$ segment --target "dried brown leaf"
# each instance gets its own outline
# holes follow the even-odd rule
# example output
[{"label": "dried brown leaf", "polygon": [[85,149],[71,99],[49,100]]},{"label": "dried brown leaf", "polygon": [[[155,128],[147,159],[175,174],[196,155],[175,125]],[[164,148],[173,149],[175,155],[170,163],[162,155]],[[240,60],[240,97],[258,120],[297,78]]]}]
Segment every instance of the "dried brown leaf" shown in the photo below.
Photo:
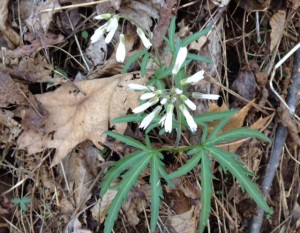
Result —
[{"label": "dried brown leaf", "polygon": [[199,214],[199,208],[192,206],[189,211],[186,212],[178,215],[169,216],[168,219],[170,221],[170,225],[174,228],[177,233],[195,233],[197,229],[198,221],[197,222],[197,217]]},{"label": "dried brown leaf", "polygon": [[[138,78],[138,73],[136,74],[118,75],[108,78],[75,82],[74,85],[65,85],[52,92],[36,95],[37,100],[42,103],[45,108],[50,114],[44,125],[39,131],[28,129],[23,132],[18,141],[20,148],[27,148],[29,154],[40,152],[47,148],[56,148],[55,156],[52,162],[52,167],[58,163],[78,144],[86,140],[90,140],[99,148],[101,148],[101,143],[107,139],[104,133],[111,125],[111,120],[117,117],[126,115],[129,108],[135,108],[138,104],[138,98],[139,94],[128,90],[127,85],[131,83],[145,84],[146,79]],[[114,129],[121,134],[126,130],[126,124],[117,124]]]},{"label": "dried brown leaf", "polygon": [[280,41],[282,37],[284,31],[286,19],[286,11],[284,10],[279,10],[272,16],[270,20],[271,32],[270,36],[271,38],[270,51],[272,52],[277,45]]}]

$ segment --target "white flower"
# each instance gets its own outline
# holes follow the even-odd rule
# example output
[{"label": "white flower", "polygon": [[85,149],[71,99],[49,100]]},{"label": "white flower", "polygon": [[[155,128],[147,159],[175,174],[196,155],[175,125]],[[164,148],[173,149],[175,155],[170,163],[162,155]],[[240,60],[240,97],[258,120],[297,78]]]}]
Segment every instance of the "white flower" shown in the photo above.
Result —
[{"label": "white flower", "polygon": [[194,92],[193,91],[192,96],[193,98],[198,99],[205,99],[214,100],[218,100],[220,96],[216,94],[205,94]]},{"label": "white flower", "polygon": [[187,54],[187,48],[185,47],[181,47],[178,52],[175,62],[174,66],[172,70],[172,74],[177,74],[184,62],[186,58]]},{"label": "white flower", "polygon": [[149,49],[152,45],[148,38],[146,37],[142,29],[141,28],[137,28],[137,33],[142,41],[142,42],[145,47],[145,48]]},{"label": "white flower", "polygon": [[105,39],[105,43],[110,43],[118,27],[118,17],[114,17],[112,18],[108,21],[108,25],[106,26],[106,30],[108,33]]},{"label": "white flower", "polygon": [[162,108],[161,106],[157,106],[154,110],[143,119],[139,127],[140,128],[146,129],[152,121],[160,112]]},{"label": "white flower", "polygon": [[167,108],[166,118],[164,122],[165,130],[168,134],[169,131],[169,134],[172,130],[172,124],[173,112],[174,106],[173,104],[169,104]]},{"label": "white flower", "polygon": [[204,70],[202,70],[189,77],[180,81],[181,85],[193,84],[196,83],[201,80],[204,79]]},{"label": "white flower", "polygon": [[125,42],[125,38],[124,34],[120,34],[119,39],[119,44],[117,48],[116,54],[116,58],[117,62],[121,62],[120,63],[124,62],[126,54]]},{"label": "white flower", "polygon": [[178,94],[178,95],[183,93],[183,91],[177,88],[175,90],[176,94]]},{"label": "white flower", "polygon": [[100,40],[101,36],[102,38],[104,34],[106,29],[107,23],[101,26],[97,29],[96,29],[94,33],[90,39],[92,44],[95,43]]},{"label": "white flower", "polygon": [[158,90],[156,91],[142,94],[140,98],[142,100],[146,100],[152,98],[157,95],[159,95],[163,92],[160,90]]},{"label": "white flower", "polygon": [[189,108],[194,111],[195,109],[196,111],[196,105],[189,99],[184,95],[181,95],[180,97]]},{"label": "white flower", "polygon": [[155,89],[155,87],[151,86],[144,86],[139,84],[135,84],[131,83],[132,84],[128,84],[128,86],[129,90],[142,91],[154,91]]},{"label": "white flower", "polygon": [[160,119],[159,124],[161,124],[161,127],[163,127],[166,119],[166,115],[165,115]]},{"label": "white flower", "polygon": [[143,104],[132,110],[135,113],[139,113],[144,111],[150,107],[156,104],[159,100],[159,99],[160,98],[156,97],[152,99],[151,99],[147,102]]},{"label": "white flower", "polygon": [[189,127],[190,127],[191,131],[194,132],[197,130],[197,125],[194,120],[193,118],[187,109],[185,105],[184,106],[183,104],[179,106],[180,111],[182,112],[185,117]]},{"label": "white flower", "polygon": [[166,97],[165,97],[161,99],[160,103],[161,105],[165,105],[168,100]]},{"label": "white flower", "polygon": [[100,20],[105,19],[106,20],[110,19],[112,15],[108,13],[104,14],[102,14],[94,17],[94,19]]}]

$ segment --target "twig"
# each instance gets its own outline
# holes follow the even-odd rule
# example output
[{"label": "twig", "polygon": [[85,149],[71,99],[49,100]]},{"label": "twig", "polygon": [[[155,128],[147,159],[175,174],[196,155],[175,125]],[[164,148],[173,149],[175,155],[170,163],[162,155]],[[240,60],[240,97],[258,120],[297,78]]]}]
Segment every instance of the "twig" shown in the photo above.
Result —
[{"label": "twig", "polygon": [[[268,196],[275,174],[279,164],[282,152],[283,147],[288,133],[286,128],[281,124],[279,124],[276,130],[276,132],[270,159],[262,185],[262,189],[266,198]],[[297,104],[300,98],[297,94],[300,89],[300,74],[299,70],[300,64],[300,48],[299,50],[300,42],[299,38],[299,43],[282,59],[275,65],[270,82],[271,85],[275,74],[275,70],[289,57],[287,55],[291,56],[296,51],[294,65],[291,80],[291,85],[288,92],[287,101],[286,105],[290,111],[290,113],[294,115]],[[262,225],[264,210],[260,208],[258,210],[258,214],[253,218],[250,229],[250,233],[256,233],[260,232],[261,225]],[[280,96],[279,96],[281,101],[285,103]],[[279,95],[276,91],[277,97]]]}]

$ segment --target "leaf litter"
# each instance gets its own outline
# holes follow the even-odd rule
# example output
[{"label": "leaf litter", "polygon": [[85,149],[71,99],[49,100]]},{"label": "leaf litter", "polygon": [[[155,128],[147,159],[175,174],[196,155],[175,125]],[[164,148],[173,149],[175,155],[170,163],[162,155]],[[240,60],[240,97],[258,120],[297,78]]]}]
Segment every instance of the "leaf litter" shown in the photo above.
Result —
[{"label": "leaf litter", "polygon": [[[194,3],[184,5],[174,0],[160,1],[113,1],[69,11],[71,21],[76,29],[71,31],[70,23],[64,11],[41,11],[58,7],[60,3],[74,5],[83,1],[41,1],[21,0],[20,12],[6,0],[1,6],[1,41],[5,41],[2,47],[0,82],[0,124],[1,168],[12,170],[13,175],[23,182],[21,187],[14,188],[20,195],[24,190],[34,196],[32,205],[27,211],[39,213],[34,222],[25,226],[19,220],[20,212],[12,222],[21,229],[30,232],[31,228],[60,232],[66,226],[73,228],[73,232],[96,232],[104,221],[106,212],[116,193],[112,190],[108,191],[102,199],[97,198],[98,186],[111,161],[118,160],[118,156],[126,156],[127,151],[105,152],[108,143],[104,132],[109,128],[121,133],[130,133],[143,141],[135,125],[118,124],[112,125],[111,120],[125,114],[138,105],[139,94],[129,91],[126,87],[128,83],[138,83],[143,84],[148,80],[139,78],[139,72],[118,75],[124,66],[115,62],[115,46],[107,45],[102,41],[93,46],[79,36],[84,29],[88,33],[92,33],[96,26],[89,11],[95,14],[118,11],[137,20],[148,30],[152,32],[155,44],[164,46],[162,36],[166,34],[172,16],[177,13],[181,23],[177,25],[182,32],[189,33],[195,30],[195,19],[203,26],[205,21],[209,19],[208,11],[218,11],[217,1],[209,1],[209,6],[196,10]],[[238,102],[240,110],[226,126],[225,131],[245,125],[262,130],[267,128],[267,132],[272,136],[275,118],[273,114],[264,115],[252,107],[253,103],[261,103],[260,107],[273,113],[275,99],[268,91],[268,74],[265,65],[270,62],[268,51],[276,52],[276,45],[281,52],[286,52],[284,40],[297,37],[293,27],[294,21],[286,15],[287,9],[275,9],[267,0],[264,5],[257,1],[250,3],[242,0],[236,11],[228,10],[233,15],[245,10],[249,12],[254,9],[265,11],[261,30],[269,23],[269,31],[263,31],[270,38],[265,47],[255,42],[255,35],[250,32],[243,43],[248,53],[258,55],[250,58],[259,65],[257,70],[246,71],[240,68],[235,74],[235,67],[229,65],[244,67],[247,62],[243,61],[242,44],[240,39],[242,24],[239,20],[242,16],[234,17],[239,27],[235,28],[221,20],[216,23],[211,34],[192,44],[191,49],[212,58],[215,64],[205,67],[212,77],[218,77],[219,83],[236,83],[236,92],[251,102],[247,103],[238,99],[228,101],[224,94],[223,104],[197,103],[203,112],[228,110],[235,106],[232,102]],[[161,210],[162,227],[174,232],[197,232],[199,205],[201,193],[198,183],[199,174],[192,172],[187,176],[178,180],[178,191],[164,185],[164,194],[167,201]],[[245,226],[229,226],[233,219],[248,221],[249,216],[243,213],[248,200],[228,177],[221,177],[215,172],[216,179],[222,179],[230,194],[227,201],[226,191],[213,187],[221,194],[213,199],[222,199],[225,203],[217,202],[215,207],[220,216],[212,216],[210,224],[211,229],[218,229],[221,217],[225,228],[245,231]],[[146,171],[125,205],[123,205],[120,222],[126,222],[125,230],[147,232],[147,217],[150,199],[150,191],[147,181],[150,171]],[[248,142],[242,141],[226,146],[228,151],[238,151],[246,165],[253,171],[261,173],[267,148],[255,141]],[[125,24],[127,54],[131,55],[138,51],[140,45],[131,28]],[[282,116],[283,122],[290,130],[292,148],[296,148],[294,142],[298,142],[298,126],[285,112]],[[82,57],[73,38],[74,33],[78,36],[84,55],[91,60],[92,72],[86,73],[75,61],[83,64]],[[64,68],[70,77],[81,77],[82,81],[73,82],[72,78],[68,79],[59,77],[55,71],[56,64]],[[220,88],[207,82],[201,88],[214,92],[219,92]],[[288,7],[295,10],[299,8],[299,1],[288,1]],[[13,208],[2,208],[2,200],[0,210],[7,214],[12,213]],[[20,16],[20,21],[16,20],[11,12],[12,7]],[[14,151],[14,162],[10,161],[9,151]],[[299,229],[299,220],[294,223],[290,228]],[[48,89],[42,86],[50,83],[56,87]],[[293,163],[291,170],[297,172],[297,163]],[[119,232],[124,231],[124,224],[119,224]],[[223,205],[231,206],[229,214]],[[276,227],[270,220],[265,228],[269,226]],[[288,86],[287,81],[282,91],[284,94]],[[291,190],[292,186],[286,184],[285,190]],[[138,68],[138,63],[130,67],[134,70]],[[246,30],[254,29],[246,23]],[[295,152],[293,156],[299,160],[299,154]],[[178,164],[169,164],[174,170]],[[234,53],[238,53],[239,59],[234,58]],[[255,22],[249,13],[249,21]],[[280,203],[274,192],[274,200]],[[224,51],[230,53],[225,58]],[[293,210],[297,211],[297,202]],[[263,57],[263,62],[256,57]],[[168,61],[167,55],[163,60]],[[197,67],[204,66],[198,63]],[[223,73],[226,68],[229,72]],[[92,186],[96,179],[96,185]],[[90,210],[87,206],[93,206]],[[284,29],[289,27],[293,30]],[[38,92],[36,86],[40,87]]]}]

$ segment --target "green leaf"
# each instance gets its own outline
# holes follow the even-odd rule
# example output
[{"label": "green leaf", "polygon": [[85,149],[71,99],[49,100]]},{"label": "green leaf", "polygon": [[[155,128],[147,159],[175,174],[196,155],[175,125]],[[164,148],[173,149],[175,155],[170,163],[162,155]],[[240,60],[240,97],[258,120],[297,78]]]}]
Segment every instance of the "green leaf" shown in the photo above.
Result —
[{"label": "green leaf", "polygon": [[169,180],[170,179],[173,179],[184,175],[186,174],[194,168],[199,162],[201,158],[201,155],[200,157],[198,153],[197,155],[195,155],[190,159],[188,161],[185,165],[181,166],[178,170],[168,175]]},{"label": "green leaf", "polygon": [[263,209],[268,213],[272,214],[273,210],[269,207],[262,194],[255,183],[247,176],[250,172],[245,169],[242,165],[230,156],[224,151],[218,148],[214,147],[209,147],[208,150],[212,155],[221,165],[221,166],[226,168],[239,182],[242,188],[246,190],[248,194],[257,204],[259,206]]},{"label": "green leaf", "polygon": [[188,45],[194,41],[198,40],[201,37],[207,34],[211,29],[209,28],[202,30],[195,33],[184,39],[181,43],[181,47],[184,47]]},{"label": "green leaf", "polygon": [[84,29],[81,33],[81,37],[86,40],[88,39],[89,35],[89,33],[85,30]]},{"label": "green leaf", "polygon": [[147,150],[147,147],[145,145],[138,141],[128,136],[125,136],[121,134],[114,132],[110,131],[106,131],[105,134],[118,140],[128,145],[136,148],[142,150]]},{"label": "green leaf", "polygon": [[187,58],[195,61],[202,62],[210,64],[212,63],[211,60],[205,57],[200,56],[195,54],[189,53],[187,54]]},{"label": "green leaf", "polygon": [[112,120],[112,124],[114,124],[126,122],[141,122],[146,115],[147,114],[128,114],[128,115],[116,118]]},{"label": "green leaf", "polygon": [[207,141],[213,141],[214,138],[215,140],[220,132],[229,121],[230,119],[230,117],[228,117],[226,118],[221,119],[219,123],[215,126],[213,130],[210,134],[207,139]]},{"label": "green leaf", "polygon": [[172,67],[165,68],[167,67],[163,66],[154,73],[154,78],[157,79],[162,79],[170,75],[172,70]]},{"label": "green leaf", "polygon": [[216,120],[219,120],[225,118],[230,118],[239,111],[235,110],[228,110],[230,111],[222,112],[215,112],[207,113],[199,115],[195,115],[194,118],[195,121],[197,125],[199,125],[204,124],[208,122],[212,122]]},{"label": "green leaf", "polygon": [[207,146],[216,145],[221,143],[235,141],[233,140],[244,138],[255,138],[263,140],[269,142],[271,142],[269,138],[263,134],[256,130],[249,128],[244,127],[242,128],[238,128],[224,133],[213,139],[208,139],[208,141],[204,144]]},{"label": "green leaf", "polygon": [[147,69],[147,65],[150,57],[150,54],[148,53],[146,53],[143,58],[142,60],[141,67],[141,76],[144,77],[145,77]]},{"label": "green leaf", "polygon": [[108,210],[108,213],[105,222],[104,233],[111,233],[119,212],[121,208],[122,204],[127,197],[128,193],[131,189],[136,183],[139,176],[146,168],[151,158],[151,156],[146,156],[140,161],[134,165],[132,169],[125,174],[121,183],[119,187],[119,190],[117,194],[113,200]]},{"label": "green leaf", "polygon": [[145,48],[144,50],[142,50],[136,53],[130,57],[124,66],[122,70],[122,73],[126,73],[134,62],[139,58],[148,52],[147,51]]},{"label": "green leaf", "polygon": [[202,189],[201,194],[201,201],[200,222],[200,233],[203,233],[206,226],[210,214],[211,208],[211,198],[213,190],[212,189],[213,184],[212,183],[212,173],[211,162],[207,154],[204,154],[200,157],[202,157],[201,162],[201,185]]},{"label": "green leaf", "polygon": [[170,45],[171,53],[174,49],[174,45],[175,31],[176,23],[175,25],[176,19],[176,17],[174,16],[171,21],[169,27],[168,32],[168,36],[170,43]]},{"label": "green leaf", "polygon": [[138,151],[128,155],[117,162],[116,162],[112,168],[110,168],[101,184],[100,196],[103,197],[103,196],[107,191],[110,187],[112,182],[118,178],[121,174],[123,172],[131,166],[137,163],[141,158],[146,157],[149,152],[147,151]]},{"label": "green leaf", "polygon": [[154,154],[152,155],[151,164],[150,180],[151,196],[151,219],[150,224],[151,228],[151,232],[154,232],[156,227],[159,215],[160,202],[160,198],[162,198],[163,197],[161,184],[160,181],[159,174],[160,160],[157,155],[158,154]]},{"label": "green leaf", "polygon": [[32,198],[28,197],[24,197],[22,198],[13,198],[11,201],[11,203],[15,205],[19,205],[22,211],[27,211],[28,207],[28,205],[32,200]]}]

